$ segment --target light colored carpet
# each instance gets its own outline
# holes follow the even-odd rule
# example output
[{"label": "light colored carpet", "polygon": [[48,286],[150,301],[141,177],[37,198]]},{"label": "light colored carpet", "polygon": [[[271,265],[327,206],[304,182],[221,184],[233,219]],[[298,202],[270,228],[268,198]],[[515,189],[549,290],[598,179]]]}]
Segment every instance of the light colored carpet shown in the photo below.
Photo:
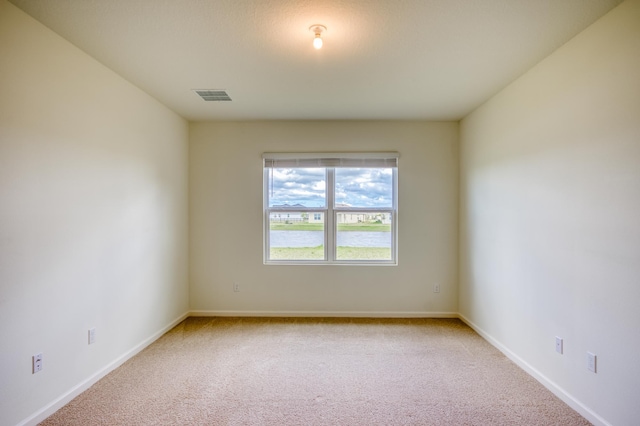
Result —
[{"label": "light colored carpet", "polygon": [[590,425],[587,421],[524,372],[462,322],[455,319],[359,319],[189,318],[44,421],[42,425],[430,425]]}]

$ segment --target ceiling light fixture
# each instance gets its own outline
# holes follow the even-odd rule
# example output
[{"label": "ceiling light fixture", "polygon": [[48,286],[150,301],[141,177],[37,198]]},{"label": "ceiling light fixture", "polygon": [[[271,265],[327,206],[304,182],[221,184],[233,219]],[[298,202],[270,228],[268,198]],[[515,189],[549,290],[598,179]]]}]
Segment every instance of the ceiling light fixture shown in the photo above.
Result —
[{"label": "ceiling light fixture", "polygon": [[315,34],[315,37],[313,41],[313,45],[315,49],[320,49],[323,45],[322,33],[328,29],[323,25],[315,24],[308,28],[311,31]]}]

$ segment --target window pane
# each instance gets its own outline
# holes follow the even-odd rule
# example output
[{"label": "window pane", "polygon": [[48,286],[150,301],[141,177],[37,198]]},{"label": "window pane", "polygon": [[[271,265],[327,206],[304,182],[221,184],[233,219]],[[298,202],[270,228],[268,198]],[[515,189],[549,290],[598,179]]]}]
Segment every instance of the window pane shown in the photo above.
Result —
[{"label": "window pane", "polygon": [[393,207],[393,168],[335,168],[335,199],[336,207],[344,207],[348,206],[353,207]]},{"label": "window pane", "polygon": [[288,212],[270,212],[270,220],[269,241],[270,247],[269,256],[270,260],[324,260],[325,256],[324,251],[324,212]]},{"label": "window pane", "polygon": [[336,212],[337,232],[337,251],[336,256],[337,260],[392,260],[392,214],[388,212],[368,213],[352,212]]},{"label": "window pane", "polygon": [[287,206],[300,207],[325,207],[326,193],[326,168],[271,168],[267,170],[269,174],[267,185],[268,183],[268,189],[269,207]]}]

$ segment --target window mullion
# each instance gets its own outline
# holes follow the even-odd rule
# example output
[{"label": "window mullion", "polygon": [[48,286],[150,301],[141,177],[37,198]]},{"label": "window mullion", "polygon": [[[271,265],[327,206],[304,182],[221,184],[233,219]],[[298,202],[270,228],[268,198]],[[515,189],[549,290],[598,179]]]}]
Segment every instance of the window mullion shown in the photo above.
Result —
[{"label": "window mullion", "polygon": [[336,253],[335,240],[336,238],[334,210],[335,188],[335,168],[327,168],[326,200],[326,205],[327,211],[326,218],[325,235],[327,259],[331,262],[336,260]]},{"label": "window mullion", "polygon": [[392,193],[393,201],[392,224],[392,256],[393,262],[397,264],[398,248],[398,179],[397,168],[392,168]]},{"label": "window mullion", "polygon": [[271,168],[264,168],[263,173],[263,246],[264,254],[263,258],[265,262],[270,260],[270,219],[269,202],[269,187],[271,183]]}]

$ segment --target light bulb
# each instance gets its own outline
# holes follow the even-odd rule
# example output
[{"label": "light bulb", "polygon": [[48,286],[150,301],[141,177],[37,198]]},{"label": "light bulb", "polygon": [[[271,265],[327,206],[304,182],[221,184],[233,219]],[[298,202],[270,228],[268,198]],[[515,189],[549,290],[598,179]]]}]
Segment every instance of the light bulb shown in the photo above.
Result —
[{"label": "light bulb", "polygon": [[327,30],[327,28],[323,25],[315,24],[311,26],[310,25],[309,30],[314,33],[315,37],[313,41],[313,45],[315,49],[320,49],[323,45],[323,41],[322,36],[323,32]]}]

